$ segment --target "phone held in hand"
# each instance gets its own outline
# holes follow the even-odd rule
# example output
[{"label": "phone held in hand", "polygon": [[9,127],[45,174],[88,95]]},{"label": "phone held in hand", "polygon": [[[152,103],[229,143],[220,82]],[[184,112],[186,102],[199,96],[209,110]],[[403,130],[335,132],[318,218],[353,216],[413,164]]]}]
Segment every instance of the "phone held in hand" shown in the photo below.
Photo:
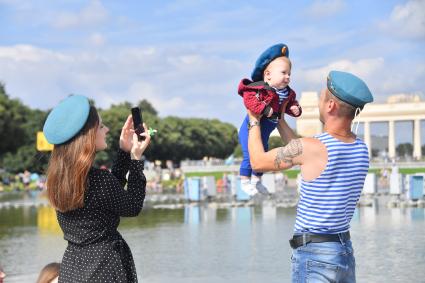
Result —
[{"label": "phone held in hand", "polygon": [[139,135],[144,132],[143,121],[142,115],[141,111],[139,107],[133,107],[131,110],[134,127],[135,133],[137,134],[139,142],[140,141],[145,140],[145,137]]}]

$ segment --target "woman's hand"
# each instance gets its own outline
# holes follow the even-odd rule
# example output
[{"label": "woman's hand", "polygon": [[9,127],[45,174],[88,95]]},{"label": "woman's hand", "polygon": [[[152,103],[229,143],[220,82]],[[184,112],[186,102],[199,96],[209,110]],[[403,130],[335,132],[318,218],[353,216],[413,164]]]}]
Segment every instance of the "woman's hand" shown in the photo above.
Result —
[{"label": "woman's hand", "polygon": [[141,160],[141,157],[143,153],[149,144],[151,139],[150,135],[149,134],[148,129],[145,123],[143,123],[144,131],[140,136],[145,137],[144,140],[139,141],[136,133],[133,134],[132,139],[132,147],[130,152],[131,158],[131,159],[136,160]]},{"label": "woman's hand", "polygon": [[147,129],[146,125],[144,123],[143,125],[145,132],[139,135],[145,137],[145,140],[139,142],[137,135],[134,130],[133,120],[131,115],[129,115],[122,129],[119,142],[120,148],[124,151],[130,153],[132,159],[140,160],[143,153],[149,144],[150,142],[150,136]]}]

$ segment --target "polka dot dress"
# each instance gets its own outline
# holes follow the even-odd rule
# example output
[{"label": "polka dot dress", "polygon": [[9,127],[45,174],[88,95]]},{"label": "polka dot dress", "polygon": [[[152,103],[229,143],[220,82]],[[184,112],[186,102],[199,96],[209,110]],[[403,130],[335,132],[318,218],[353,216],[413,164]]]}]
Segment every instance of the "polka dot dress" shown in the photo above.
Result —
[{"label": "polka dot dress", "polygon": [[[143,173],[143,161],[131,160],[129,154],[123,151],[119,151],[117,159],[112,168],[112,172],[94,168],[90,170],[88,177],[88,188],[85,194],[85,203],[83,208],[78,209],[64,213],[57,212],[58,221],[64,233],[64,238],[69,242],[64,255],[60,269],[59,282],[138,282],[134,263],[130,248],[117,230],[120,220],[120,216],[137,216],[141,211],[145,196],[146,179]],[[123,188],[127,182],[126,176],[129,171],[127,190]]]}]

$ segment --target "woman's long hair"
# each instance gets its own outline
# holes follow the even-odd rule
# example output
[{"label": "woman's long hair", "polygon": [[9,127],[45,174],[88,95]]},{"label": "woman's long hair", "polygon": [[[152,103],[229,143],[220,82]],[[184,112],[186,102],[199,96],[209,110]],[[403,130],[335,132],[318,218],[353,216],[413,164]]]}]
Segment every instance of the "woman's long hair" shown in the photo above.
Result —
[{"label": "woman's long hair", "polygon": [[55,209],[61,212],[65,212],[79,208],[84,207],[84,195],[87,184],[87,177],[90,169],[94,161],[96,150],[95,144],[96,138],[96,134],[99,123],[99,117],[95,108],[91,105],[88,118],[82,130],[74,137],[69,141],[63,144],[55,145],[51,155],[47,171],[47,183],[46,181],[48,199]]}]

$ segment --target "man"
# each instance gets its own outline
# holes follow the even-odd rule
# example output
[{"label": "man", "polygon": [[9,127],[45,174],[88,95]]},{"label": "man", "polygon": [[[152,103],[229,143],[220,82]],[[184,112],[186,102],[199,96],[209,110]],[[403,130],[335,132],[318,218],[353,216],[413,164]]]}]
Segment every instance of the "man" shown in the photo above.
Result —
[{"label": "man", "polygon": [[324,133],[312,138],[297,138],[283,118],[279,122],[278,130],[286,146],[265,152],[261,141],[259,117],[248,111],[250,119],[249,128],[249,149],[250,159],[253,170],[261,172],[288,169],[295,165],[299,165],[301,169],[302,181],[293,238],[289,242],[293,249],[292,262],[292,282],[304,282],[308,278],[309,282],[355,282],[355,262],[349,232],[349,225],[362,190],[369,165],[368,150],[364,142],[356,137],[351,131],[352,120],[363,108],[365,104],[373,101],[372,95],[366,84],[359,78],[349,73],[336,71],[330,71],[327,80],[327,88],[321,91],[319,102],[320,119],[324,126]]}]

